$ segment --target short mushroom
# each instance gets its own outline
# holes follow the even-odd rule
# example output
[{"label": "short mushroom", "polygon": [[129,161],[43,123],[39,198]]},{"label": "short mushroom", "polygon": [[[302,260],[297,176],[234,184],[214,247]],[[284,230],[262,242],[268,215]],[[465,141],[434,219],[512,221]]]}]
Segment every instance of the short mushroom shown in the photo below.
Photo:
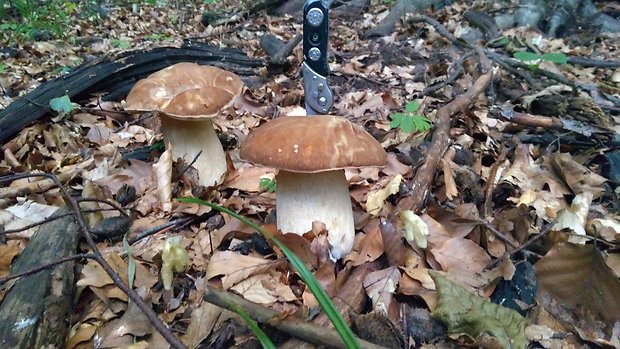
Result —
[{"label": "short mushroom", "polygon": [[241,147],[241,158],[252,163],[278,169],[276,199],[277,221],[278,228],[285,233],[290,232],[301,235],[311,230],[313,221],[321,221],[326,225],[332,258],[340,259],[351,251],[355,234],[352,207],[346,178],[343,169],[370,166],[385,166],[387,157],[385,151],[377,141],[361,127],[350,122],[345,118],[327,115],[315,116],[288,116],[275,119],[253,130]]},{"label": "short mushroom", "polygon": [[193,63],[178,63],[150,75],[146,78],[137,82],[130,92],[126,99],[125,109],[129,111],[156,111],[161,117],[161,128],[165,143],[171,145],[173,158],[183,157],[188,163],[201,151],[200,157],[193,165],[198,171],[200,185],[211,186],[218,182],[227,169],[226,155],[214,130],[211,119],[233,104],[236,98],[241,94],[243,83],[239,77],[232,73],[212,66],[203,66]]}]

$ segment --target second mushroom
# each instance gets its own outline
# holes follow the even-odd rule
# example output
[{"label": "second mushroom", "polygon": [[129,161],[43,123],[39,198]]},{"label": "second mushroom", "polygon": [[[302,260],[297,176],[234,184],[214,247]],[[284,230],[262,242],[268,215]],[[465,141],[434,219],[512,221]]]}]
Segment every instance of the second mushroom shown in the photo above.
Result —
[{"label": "second mushroom", "polygon": [[212,66],[203,66],[193,63],[178,63],[152,74],[146,78],[137,82],[127,97],[125,109],[129,111],[156,111],[161,117],[161,129],[166,146],[170,145],[174,159],[183,158],[189,163],[200,153],[200,157],[193,165],[198,171],[200,185],[211,186],[218,182],[227,169],[226,155],[214,130],[211,119],[219,115],[221,111],[231,106],[242,91],[243,83],[239,77],[232,73]]}]

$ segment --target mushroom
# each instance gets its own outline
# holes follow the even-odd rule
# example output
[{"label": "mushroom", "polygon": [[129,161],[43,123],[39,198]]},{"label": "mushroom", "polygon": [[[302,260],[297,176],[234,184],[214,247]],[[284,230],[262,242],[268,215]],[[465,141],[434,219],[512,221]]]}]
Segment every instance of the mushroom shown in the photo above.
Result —
[{"label": "mushroom", "polygon": [[193,165],[198,171],[200,185],[211,186],[218,182],[227,169],[226,155],[213,127],[211,119],[215,117],[223,110],[231,106],[242,91],[243,83],[239,77],[232,73],[212,66],[203,66],[193,63],[179,63],[156,72],[137,82],[130,92],[126,99],[125,109],[131,111],[153,111],[159,113],[161,120],[161,129],[166,146],[170,145],[174,160],[180,157],[189,162],[201,151],[200,157]]},{"label": "mushroom", "polygon": [[277,186],[276,199],[277,221],[278,228],[285,233],[290,232],[301,235],[311,230],[313,221],[321,221],[326,225],[332,258],[340,259],[351,251],[355,234],[352,207],[346,178],[343,169],[370,166],[385,166],[387,157],[385,151],[377,141],[361,127],[353,124],[343,117],[324,115],[314,116],[288,116],[275,119],[253,130],[242,145],[240,153],[242,159],[256,164],[279,169],[276,179]]}]

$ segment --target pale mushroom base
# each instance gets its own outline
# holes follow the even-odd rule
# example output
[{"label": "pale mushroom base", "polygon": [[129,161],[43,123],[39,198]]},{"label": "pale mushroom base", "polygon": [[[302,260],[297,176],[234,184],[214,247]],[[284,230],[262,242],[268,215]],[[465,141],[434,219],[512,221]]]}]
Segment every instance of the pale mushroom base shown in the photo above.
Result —
[{"label": "pale mushroom base", "polygon": [[320,221],[324,223],[328,232],[328,240],[331,246],[331,258],[340,259],[351,251],[355,235],[353,214],[347,181],[343,170],[316,173],[295,173],[284,171],[280,171],[277,176],[277,193],[276,199],[277,221],[278,228],[284,233],[290,232],[301,235],[311,230],[313,221]]},{"label": "pale mushroom base", "polygon": [[199,183],[204,186],[212,186],[218,183],[222,176],[227,171],[226,155],[210,120],[183,121],[165,116],[161,116],[161,128],[166,146],[170,143],[174,160],[180,157],[185,159],[188,165],[201,150],[202,152],[198,159],[192,166],[197,169],[199,176]]}]

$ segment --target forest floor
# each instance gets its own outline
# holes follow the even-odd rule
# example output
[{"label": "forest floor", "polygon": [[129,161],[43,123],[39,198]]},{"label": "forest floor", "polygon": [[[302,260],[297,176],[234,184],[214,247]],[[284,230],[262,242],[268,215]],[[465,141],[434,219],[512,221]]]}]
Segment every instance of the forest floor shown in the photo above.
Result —
[{"label": "forest floor", "polygon": [[[286,59],[291,63],[283,74],[257,70],[255,78],[245,78],[244,104],[224,111],[214,122],[229,157],[229,170],[217,186],[202,188],[188,162],[165,155],[157,117],[124,113],[121,101],[100,101],[107,90],[89,100],[76,100],[68,114],[52,113],[1,145],[0,177],[39,171],[55,174],[74,198],[95,198],[103,202],[82,202],[86,224],[98,232],[97,248],[117,273],[145,299],[174,334],[190,348],[260,347],[260,343],[237,314],[210,304],[203,296],[212,288],[224,290],[274,310],[283,318],[317,319],[317,301],[279,249],[253,234],[257,231],[234,218],[198,204],[177,202],[174,198],[195,197],[216,203],[248,218],[280,237],[305,263],[331,297],[350,306],[342,312],[360,338],[388,347],[456,347],[467,345],[550,348],[595,346],[620,348],[620,63],[620,37],[576,32],[564,38],[547,38],[534,28],[506,29],[494,42],[470,41],[472,27],[463,19],[470,6],[460,3],[401,22],[391,36],[366,40],[362,35],[388,13],[389,4],[373,0],[366,12],[351,20],[334,10],[330,21],[329,82],[336,100],[330,112],[365,128],[388,152],[385,168],[346,169],[357,232],[352,252],[335,263],[329,258],[325,229],[318,223],[304,237],[281,237],[275,228],[276,170],[241,161],[238,149],[252,130],[278,116],[303,114],[302,54],[300,43]],[[73,18],[65,40],[9,42],[0,54],[0,105],[2,109],[28,92],[90,60],[131,50],[180,45],[187,38],[219,46],[239,49],[255,59],[270,60],[260,45],[260,38],[269,32],[287,43],[302,31],[301,17],[243,13],[244,4],[219,2],[173,9],[141,6],[111,8],[106,18],[95,20]],[[94,259],[79,262],[77,289],[65,348],[165,348],[166,340]],[[0,183],[0,302],[10,290],[4,279],[38,227],[31,224],[46,220],[64,202],[58,187],[31,183],[50,179],[24,178]],[[188,254],[189,262],[174,277],[170,291],[161,282],[164,245]],[[111,201],[128,211],[132,222],[123,242],[124,230],[104,226],[120,213],[104,203]],[[292,335],[265,327],[271,340],[281,347],[296,346]],[[203,10],[225,13],[206,27],[201,22]],[[570,57],[591,57],[596,63],[572,64]],[[172,181],[162,180],[161,170],[172,170]],[[516,55],[519,51],[536,53],[538,60]]]}]

